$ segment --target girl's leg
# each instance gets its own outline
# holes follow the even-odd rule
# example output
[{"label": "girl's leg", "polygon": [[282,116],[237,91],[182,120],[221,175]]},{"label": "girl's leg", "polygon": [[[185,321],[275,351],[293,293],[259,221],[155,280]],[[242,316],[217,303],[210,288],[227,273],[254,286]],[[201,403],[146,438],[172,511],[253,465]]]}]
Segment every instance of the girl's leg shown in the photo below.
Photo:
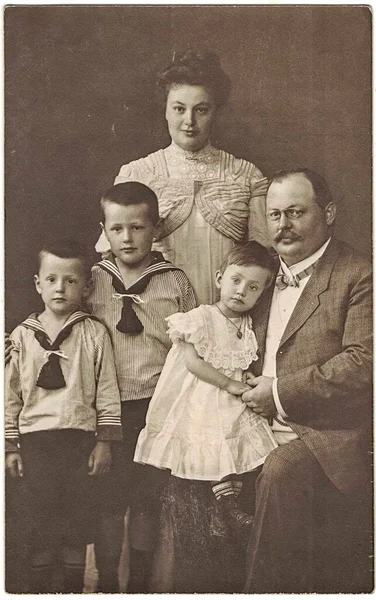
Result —
[{"label": "girl's leg", "polygon": [[241,476],[235,475],[227,477],[218,482],[211,482],[212,490],[219,504],[218,504],[220,511],[232,527],[240,531],[251,526],[253,522],[253,517],[240,509],[237,503],[237,499],[240,494],[242,487],[242,483]]}]

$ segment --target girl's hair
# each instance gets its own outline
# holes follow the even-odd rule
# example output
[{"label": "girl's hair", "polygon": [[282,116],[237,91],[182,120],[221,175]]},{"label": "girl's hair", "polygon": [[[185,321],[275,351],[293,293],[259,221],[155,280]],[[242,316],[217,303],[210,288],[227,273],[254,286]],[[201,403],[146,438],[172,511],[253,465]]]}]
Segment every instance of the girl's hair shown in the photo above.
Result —
[{"label": "girl's hair", "polygon": [[249,266],[258,266],[273,272],[274,270],[274,261],[272,256],[266,248],[256,241],[250,241],[246,243],[237,245],[232,248],[225,258],[220,268],[222,275],[230,265]]},{"label": "girl's hair", "polygon": [[218,108],[225,104],[229,96],[231,88],[231,80],[221,68],[219,57],[214,52],[210,51],[197,52],[191,49],[175,53],[172,62],[162,70],[158,77],[157,82],[158,88],[163,90],[166,98],[171,88],[177,84],[182,84],[203,86],[209,90],[216,106]]},{"label": "girl's hair", "polygon": [[113,203],[124,206],[143,204],[143,203],[148,205],[150,218],[153,224],[157,224],[159,220],[158,200],[156,194],[147,186],[138,182],[126,182],[115,185],[106,191],[103,195],[100,202],[102,210],[103,222],[105,221],[105,215],[104,208],[107,203]]},{"label": "girl's hair", "polygon": [[51,254],[60,258],[78,259],[82,264],[87,279],[89,280],[91,276],[91,265],[85,248],[80,244],[74,240],[70,239],[60,239],[52,242],[44,244],[38,254],[37,273],[39,273],[43,256],[47,254]]}]

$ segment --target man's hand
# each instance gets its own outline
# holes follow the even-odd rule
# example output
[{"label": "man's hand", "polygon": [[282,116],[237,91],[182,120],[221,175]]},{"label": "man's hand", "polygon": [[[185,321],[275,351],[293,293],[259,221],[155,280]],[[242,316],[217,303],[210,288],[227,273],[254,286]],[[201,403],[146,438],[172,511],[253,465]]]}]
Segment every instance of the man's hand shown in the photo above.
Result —
[{"label": "man's hand", "polygon": [[14,452],[10,452],[5,454],[5,465],[6,471],[10,474],[12,478],[23,477],[23,465],[20,453],[16,451]]},{"label": "man's hand", "polygon": [[265,417],[274,416],[277,412],[273,397],[272,388],[273,378],[262,376],[247,379],[247,383],[253,388],[242,395],[242,399],[255,413]]},{"label": "man's hand", "polygon": [[241,381],[231,380],[231,378],[226,388],[226,391],[233,395],[238,396],[240,396],[251,388],[247,385]]},{"label": "man's hand", "polygon": [[89,469],[89,475],[102,475],[108,472],[111,466],[111,441],[98,441],[96,445],[90,455],[88,463]]}]

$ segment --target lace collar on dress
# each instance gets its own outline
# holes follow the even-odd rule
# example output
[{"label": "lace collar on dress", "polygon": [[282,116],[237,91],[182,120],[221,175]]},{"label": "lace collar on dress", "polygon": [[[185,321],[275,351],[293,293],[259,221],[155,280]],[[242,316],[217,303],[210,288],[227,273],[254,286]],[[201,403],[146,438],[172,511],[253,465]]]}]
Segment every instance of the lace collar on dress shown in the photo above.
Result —
[{"label": "lace collar on dress", "polygon": [[219,150],[215,148],[208,142],[204,147],[199,150],[195,151],[191,151],[185,150],[179,147],[176,143],[172,141],[170,145],[163,151],[168,155],[178,157],[184,160],[192,161],[196,161],[206,163],[211,163],[218,158]]}]

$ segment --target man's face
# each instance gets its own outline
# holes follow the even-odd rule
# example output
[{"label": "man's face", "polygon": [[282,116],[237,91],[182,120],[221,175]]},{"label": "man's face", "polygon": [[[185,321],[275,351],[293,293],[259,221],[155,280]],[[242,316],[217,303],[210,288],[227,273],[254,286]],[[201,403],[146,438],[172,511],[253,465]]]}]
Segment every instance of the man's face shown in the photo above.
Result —
[{"label": "man's face", "polygon": [[335,205],[331,202],[324,210],[316,203],[311,182],[301,173],[289,176],[281,182],[273,182],[270,186],[266,197],[268,229],[271,242],[276,250],[288,266],[295,264],[310,256],[323,245],[330,236],[329,226],[333,224],[335,217]]}]

